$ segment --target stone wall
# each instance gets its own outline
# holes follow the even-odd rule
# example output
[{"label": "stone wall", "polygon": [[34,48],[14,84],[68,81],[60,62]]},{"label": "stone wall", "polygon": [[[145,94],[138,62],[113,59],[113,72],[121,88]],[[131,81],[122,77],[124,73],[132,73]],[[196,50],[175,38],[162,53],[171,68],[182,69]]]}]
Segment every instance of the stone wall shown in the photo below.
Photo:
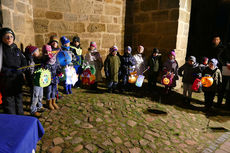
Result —
[{"label": "stone wall", "polygon": [[124,34],[125,0],[32,0],[33,7],[34,27],[35,35],[35,39],[36,45],[40,47],[44,44],[48,42],[49,37],[55,33],[58,37],[65,36],[72,40],[73,36],[77,35],[81,38],[81,42],[83,49],[83,55],[87,51],[90,41],[94,41],[97,43],[98,49],[101,53],[104,59],[108,53],[108,48],[113,45],[117,45],[122,51],[123,46],[124,38],[123,40]]},{"label": "stone wall", "polygon": [[2,21],[2,27],[9,27],[13,29],[16,35],[16,41],[15,41],[19,48],[23,48],[28,45],[30,44],[34,44],[35,43],[34,38],[33,18],[33,8],[31,2],[31,0],[2,0],[1,2],[2,16],[3,20]]}]

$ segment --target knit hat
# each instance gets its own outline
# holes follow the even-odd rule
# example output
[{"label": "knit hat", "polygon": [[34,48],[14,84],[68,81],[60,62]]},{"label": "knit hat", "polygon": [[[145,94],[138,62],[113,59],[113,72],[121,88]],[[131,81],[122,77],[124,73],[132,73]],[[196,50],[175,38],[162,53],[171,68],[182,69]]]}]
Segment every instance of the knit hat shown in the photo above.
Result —
[{"label": "knit hat", "polygon": [[5,34],[9,33],[13,35],[15,41],[15,35],[13,31],[9,28],[2,28],[0,29],[0,33],[1,39]]},{"label": "knit hat", "polygon": [[159,53],[159,50],[156,48],[154,48],[153,51],[153,53]]},{"label": "knit hat", "polygon": [[138,48],[144,50],[144,47],[140,45],[139,47],[138,45]]},{"label": "knit hat", "polygon": [[110,48],[110,52],[118,51],[118,47],[117,46],[113,46]]},{"label": "knit hat", "polygon": [[132,52],[132,48],[130,46],[126,46],[128,47],[125,47],[125,51],[129,51]]},{"label": "knit hat", "polygon": [[77,36],[73,37],[72,43],[73,42],[79,42],[80,44],[80,38]]},{"label": "knit hat", "polygon": [[195,64],[196,60],[196,57],[194,56],[190,56],[188,60],[193,61]]},{"label": "knit hat", "polygon": [[42,48],[43,55],[44,54],[48,54],[48,55],[52,53],[52,47],[49,45],[44,45]]},{"label": "knit hat", "polygon": [[91,46],[97,48],[96,42],[90,42],[90,48]]},{"label": "knit hat", "polygon": [[29,54],[34,55],[32,54],[38,50],[39,49],[35,46],[28,46],[25,48],[25,52]]},{"label": "knit hat", "polygon": [[213,58],[209,61],[212,62],[213,65],[216,69],[218,62],[218,60],[214,58]]},{"label": "knit hat", "polygon": [[64,45],[68,43],[70,43],[70,40],[64,36],[63,35],[60,39],[63,46]]},{"label": "knit hat", "polygon": [[59,42],[58,37],[56,35],[53,35],[51,36],[50,37],[49,45],[50,44],[54,42],[60,43]]},{"label": "knit hat", "polygon": [[204,62],[209,60],[208,57],[203,57],[202,60],[202,62]]},{"label": "knit hat", "polygon": [[173,49],[170,53],[170,55],[174,56],[175,58],[176,56],[176,54],[174,50]]}]

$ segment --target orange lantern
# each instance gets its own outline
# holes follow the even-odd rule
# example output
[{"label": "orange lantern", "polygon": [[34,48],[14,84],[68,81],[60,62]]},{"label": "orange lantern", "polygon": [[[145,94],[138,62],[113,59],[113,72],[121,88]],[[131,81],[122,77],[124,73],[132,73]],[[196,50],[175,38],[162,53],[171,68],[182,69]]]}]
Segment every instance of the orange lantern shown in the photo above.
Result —
[{"label": "orange lantern", "polygon": [[210,76],[205,76],[204,78],[203,76],[201,80],[202,86],[207,87],[208,87],[212,86],[213,82],[213,78]]},{"label": "orange lantern", "polygon": [[170,79],[166,77],[163,79],[163,84],[165,85],[169,85],[170,83]]},{"label": "orange lantern", "polygon": [[136,71],[132,72],[131,72],[129,77],[128,80],[129,83],[135,83],[137,79],[138,78],[137,73]]}]

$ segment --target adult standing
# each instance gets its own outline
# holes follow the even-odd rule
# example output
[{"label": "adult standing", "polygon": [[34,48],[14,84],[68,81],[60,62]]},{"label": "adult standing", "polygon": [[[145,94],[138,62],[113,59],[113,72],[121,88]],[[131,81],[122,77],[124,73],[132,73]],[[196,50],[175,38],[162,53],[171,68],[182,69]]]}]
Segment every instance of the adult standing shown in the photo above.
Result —
[{"label": "adult standing", "polygon": [[225,94],[227,85],[228,85],[228,90],[226,96],[226,104],[230,106],[230,76],[225,73],[224,71],[229,71],[230,73],[230,44],[229,42],[227,46],[219,55],[219,62],[220,62],[222,66],[226,68],[227,69],[225,70],[221,68],[219,69],[222,69],[222,84],[220,91],[218,95],[218,98],[217,107],[220,107],[222,103],[224,95]]},{"label": "adult standing", "polygon": [[15,40],[15,35],[13,31],[9,28],[3,28],[1,29],[0,30],[0,35],[1,39],[0,44],[0,49],[2,52],[2,68],[0,74],[0,90],[2,94],[2,98],[3,102],[4,112],[8,114],[17,114],[22,115],[24,114],[23,110],[22,95],[22,87],[24,80],[23,74],[21,70],[17,69],[26,65],[26,60],[24,56],[21,51],[14,42]]}]

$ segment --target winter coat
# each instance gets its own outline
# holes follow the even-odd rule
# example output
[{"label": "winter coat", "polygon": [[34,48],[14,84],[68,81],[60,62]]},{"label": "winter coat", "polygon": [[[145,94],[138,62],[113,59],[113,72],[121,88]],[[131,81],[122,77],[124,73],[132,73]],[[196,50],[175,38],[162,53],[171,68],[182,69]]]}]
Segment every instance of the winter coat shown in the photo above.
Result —
[{"label": "winter coat", "polygon": [[150,66],[149,73],[151,74],[155,72],[159,72],[159,71],[161,68],[161,56],[155,56],[157,57],[151,56],[153,57],[149,58],[148,63],[149,68]]},{"label": "winter coat", "polygon": [[134,57],[130,54],[125,53],[121,58],[121,72],[124,77],[124,75],[126,76],[130,74],[130,71],[131,73],[133,69],[136,64],[136,61]]},{"label": "winter coat", "polygon": [[62,70],[60,65],[57,60],[53,65],[49,64],[47,64],[46,63],[45,68],[50,70],[51,74],[51,80],[52,78],[51,83],[54,84],[58,84],[59,80],[58,82],[58,77],[57,77],[61,72]]},{"label": "winter coat", "polygon": [[187,61],[184,65],[179,68],[178,73],[179,75],[183,77],[182,82],[189,84],[193,84],[193,83],[197,77],[198,79],[200,75],[201,77],[201,71],[199,66],[198,63],[194,63],[193,65],[190,65]]},{"label": "winter coat", "polygon": [[166,75],[167,72],[173,73],[174,75],[171,86],[174,87],[176,86],[176,80],[177,80],[179,79],[178,74],[178,64],[176,60],[170,60],[168,59],[163,65],[163,71]]},{"label": "winter coat", "polygon": [[24,71],[24,69],[20,70],[16,70],[21,67],[26,66],[26,60],[24,56],[20,50],[17,46],[17,45],[13,43],[13,44],[9,46],[4,44],[2,44],[3,55],[2,59],[3,57],[2,69],[0,73],[0,91],[1,91],[3,95],[13,96],[13,95],[21,93],[22,86],[24,82],[24,79],[22,71]]},{"label": "winter coat", "polygon": [[218,62],[218,67],[221,68],[222,66],[221,62],[219,61],[221,61],[221,57],[220,57],[222,52],[224,51],[226,47],[221,43],[223,42],[220,42],[218,46],[214,47],[216,46],[211,46],[210,50],[208,51],[208,55],[206,56],[210,59],[215,58],[217,59],[219,63]]},{"label": "winter coat", "polygon": [[108,81],[118,82],[119,69],[121,64],[120,58],[116,55],[117,56],[114,56],[110,54],[109,54],[106,59],[104,63],[104,69],[106,77]]},{"label": "winter coat", "polygon": [[143,72],[146,68],[146,60],[144,56],[142,55],[144,54],[135,54],[133,57],[135,58],[136,62],[135,68],[137,72],[137,75],[142,75]]},{"label": "winter coat", "polygon": [[102,76],[101,72],[103,65],[102,59],[100,54],[96,49],[94,50],[89,50],[87,54],[85,55],[85,59],[84,63],[87,65],[91,65],[95,67],[96,71],[96,82],[101,81],[102,81]]},{"label": "winter coat", "polygon": [[202,74],[202,76],[205,76],[207,74],[211,75],[213,79],[213,83],[211,87],[204,87],[203,85],[202,90],[205,92],[211,92],[209,91],[213,92],[216,92],[221,89],[222,77],[221,71],[217,68],[213,70],[212,70],[208,67],[206,68],[205,69]]}]

